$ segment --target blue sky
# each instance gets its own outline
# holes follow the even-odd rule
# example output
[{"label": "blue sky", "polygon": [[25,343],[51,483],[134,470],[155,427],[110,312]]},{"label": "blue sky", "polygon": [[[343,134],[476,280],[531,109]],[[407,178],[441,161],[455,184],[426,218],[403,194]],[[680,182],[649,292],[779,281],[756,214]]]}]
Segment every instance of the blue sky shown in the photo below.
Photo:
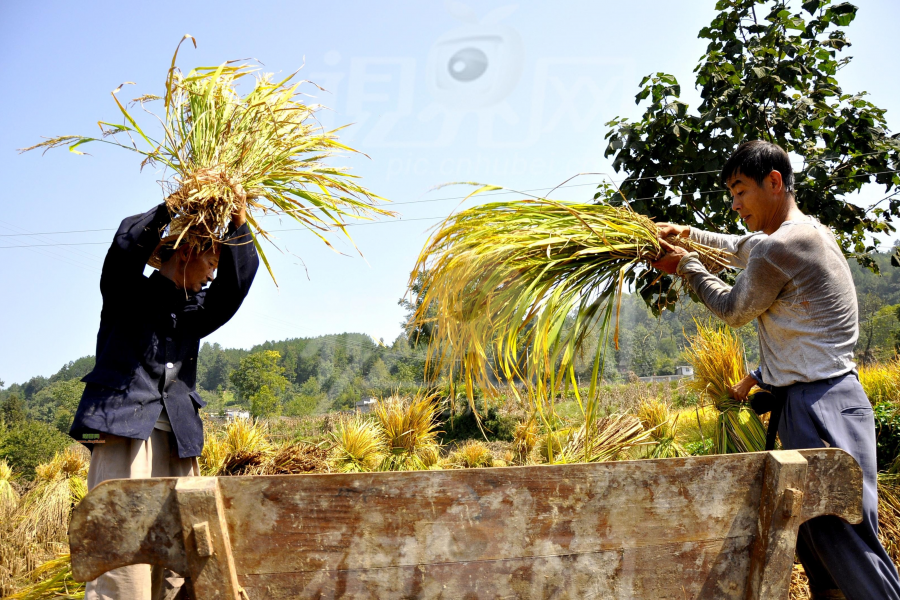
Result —
[{"label": "blue sky", "polygon": [[[633,101],[641,77],[657,70],[675,74],[684,87],[686,102],[697,105],[691,72],[706,45],[695,33],[714,16],[713,0],[564,1],[547,3],[385,1],[371,2],[225,2],[0,2],[0,75],[6,83],[0,102],[0,176],[5,185],[0,227],[0,377],[7,385],[37,374],[50,375],[67,361],[93,352],[101,302],[98,285],[101,262],[112,232],[122,218],[148,209],[163,200],[158,171],[142,171],[134,154],[101,145],[85,148],[93,155],[79,157],[64,151],[18,155],[15,149],[36,143],[41,136],[95,133],[96,121],[118,118],[109,92],[124,81],[133,81],[125,97],[160,92],[174,47],[185,32],[197,37],[198,49],[183,45],[179,63],[185,69],[248,57],[262,60],[266,71],[287,74],[303,66],[302,76],[328,89],[327,93],[306,89],[331,110],[321,115],[326,125],[354,123],[341,138],[370,157],[340,158],[375,192],[396,202],[402,220],[351,228],[364,260],[346,243],[337,244],[348,256],[337,255],[305,232],[279,232],[278,243],[285,252],[269,251],[280,288],[262,271],[238,316],[208,339],[231,347],[247,347],[266,340],[358,331],[389,342],[399,334],[403,310],[396,304],[430,227],[457,207],[464,188],[432,189],[443,182],[474,180],[523,189],[552,187],[578,172],[611,170],[603,155],[605,122],[615,116],[639,116]],[[848,30],[854,62],[838,75],[844,91],[868,91],[895,130],[900,130],[900,82],[891,75],[894,38],[900,7],[895,0],[858,0],[859,16]],[[467,70],[487,59],[478,94],[459,95],[460,84],[439,67],[474,40],[481,54],[468,55]],[[592,185],[577,185],[556,192],[559,198],[590,198]],[[878,197],[882,189],[872,188],[859,201]],[[591,184],[600,178],[587,176],[572,183]],[[270,229],[291,227],[269,218]],[[83,233],[33,234],[77,230]]]}]

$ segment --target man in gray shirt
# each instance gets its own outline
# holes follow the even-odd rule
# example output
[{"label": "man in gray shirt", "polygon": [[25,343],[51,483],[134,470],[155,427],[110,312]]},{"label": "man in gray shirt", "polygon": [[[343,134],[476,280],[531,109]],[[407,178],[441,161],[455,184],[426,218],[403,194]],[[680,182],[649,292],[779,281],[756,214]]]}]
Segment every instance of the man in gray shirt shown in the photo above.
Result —
[{"label": "man in gray shirt", "polygon": [[732,209],[738,212],[750,234],[740,236],[703,232],[687,226],[659,224],[660,238],[676,234],[729,252],[730,266],[743,270],[731,288],[704,268],[696,254],[662,242],[667,253],[652,266],[682,277],[713,314],[735,328],[757,319],[761,360],[760,370],[746,376],[732,391],[742,401],[756,383],[776,390],[784,403],[777,430],[784,449],[839,447],[855,457],[863,471],[863,523],[853,526],[833,516],[819,517],[801,525],[797,551],[808,575],[813,598],[885,599],[900,600],[900,581],[896,569],[878,539],[876,448],[873,410],[858,380],[852,353],[858,337],[856,293],[848,265],[830,230],[798,209],[793,196],[793,173],[787,153],[774,143],[756,141],[743,143],[724,166],[722,177],[733,198]]}]

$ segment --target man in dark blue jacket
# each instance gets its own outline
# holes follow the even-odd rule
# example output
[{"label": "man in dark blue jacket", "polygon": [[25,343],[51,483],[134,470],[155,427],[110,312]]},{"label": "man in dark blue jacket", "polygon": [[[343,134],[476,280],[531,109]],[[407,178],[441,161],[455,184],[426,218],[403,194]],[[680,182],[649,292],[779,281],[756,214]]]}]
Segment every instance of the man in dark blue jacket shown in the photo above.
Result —
[{"label": "man in dark blue jacket", "polygon": [[[197,460],[203,449],[203,427],[198,411],[205,403],[195,389],[199,341],[226,323],[237,311],[249,291],[259,263],[243,208],[235,211],[228,231],[221,241],[199,251],[184,243],[177,249],[161,244],[162,234],[171,219],[165,203],[147,212],[124,219],[105,258],[100,283],[103,305],[97,343],[95,368],[83,380],[86,386],[69,435],[89,445],[92,452],[88,481],[89,490],[106,479],[186,476],[199,475]],[[174,597],[183,583],[178,577],[140,564],[114,570],[87,584],[86,599],[141,599]],[[156,251],[162,265],[147,278],[143,270]]]}]

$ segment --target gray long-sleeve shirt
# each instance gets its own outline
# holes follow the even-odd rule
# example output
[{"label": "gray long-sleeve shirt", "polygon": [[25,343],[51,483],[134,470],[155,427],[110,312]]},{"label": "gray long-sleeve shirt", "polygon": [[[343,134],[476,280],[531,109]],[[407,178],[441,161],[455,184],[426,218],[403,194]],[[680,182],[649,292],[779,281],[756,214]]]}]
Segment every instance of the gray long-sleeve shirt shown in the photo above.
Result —
[{"label": "gray long-sleeve shirt", "polygon": [[740,327],[757,317],[763,382],[777,386],[785,386],[798,382],[810,382],[837,376],[854,370],[853,351],[858,338],[857,301],[850,269],[830,230],[813,218],[801,221],[787,221],[770,236],[760,233],[741,236],[710,233],[691,228],[690,237],[705,245],[724,249],[731,254],[730,266],[743,270],[732,288],[709,273],[695,256],[683,258],[677,271],[713,313],[732,327]]}]

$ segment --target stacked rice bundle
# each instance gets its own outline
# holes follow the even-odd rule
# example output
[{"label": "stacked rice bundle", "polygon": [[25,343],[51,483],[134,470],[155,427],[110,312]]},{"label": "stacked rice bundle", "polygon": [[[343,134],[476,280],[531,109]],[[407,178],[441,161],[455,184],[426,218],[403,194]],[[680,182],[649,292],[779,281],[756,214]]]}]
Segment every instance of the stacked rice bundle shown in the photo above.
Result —
[{"label": "stacked rice bundle", "polygon": [[686,354],[687,359],[694,367],[694,378],[687,385],[708,399],[719,413],[713,447],[715,453],[748,452],[765,450],[766,429],[758,416],[748,406],[733,399],[729,392],[730,387],[738,383],[748,373],[742,342],[729,327],[712,325],[697,321],[697,334],[691,338]]},{"label": "stacked rice bundle", "polygon": [[[327,165],[322,161],[338,151],[354,151],[337,141],[336,130],[324,132],[314,117],[320,106],[300,103],[294,74],[277,82],[268,74],[258,74],[253,89],[243,97],[236,88],[241,79],[257,71],[252,65],[227,62],[217,67],[197,67],[185,76],[176,66],[177,48],[166,78],[164,97],[145,95],[135,99],[131,105],[163,100],[165,115],[156,118],[162,125],[161,136],[143,128],[117,97],[122,85],[112,95],[124,119],[121,125],[99,121],[102,138],[69,135],[52,138],[21,151],[67,146],[71,152],[82,154],[77,148],[89,142],[106,142],[144,155],[143,165],[162,165],[171,173],[164,185],[167,192],[166,202],[173,218],[163,242],[176,247],[184,243],[200,249],[218,242],[227,229],[235,209],[245,206],[253,240],[271,276],[271,267],[259,242],[261,237],[270,240],[258,217],[270,214],[291,217],[331,247],[324,234],[335,227],[349,237],[345,228],[346,218],[369,219],[376,215],[394,215],[376,204],[381,198],[362,187],[344,169]],[[149,264],[158,266],[159,258],[155,254]],[[124,135],[129,139],[122,143],[116,135]]]},{"label": "stacked rice bundle", "polygon": [[662,401],[653,399],[646,400],[638,407],[637,416],[640,420],[643,427],[650,435],[655,444],[649,447],[648,458],[664,458],[688,456],[688,452],[677,439],[679,414],[673,414],[668,404]]}]

